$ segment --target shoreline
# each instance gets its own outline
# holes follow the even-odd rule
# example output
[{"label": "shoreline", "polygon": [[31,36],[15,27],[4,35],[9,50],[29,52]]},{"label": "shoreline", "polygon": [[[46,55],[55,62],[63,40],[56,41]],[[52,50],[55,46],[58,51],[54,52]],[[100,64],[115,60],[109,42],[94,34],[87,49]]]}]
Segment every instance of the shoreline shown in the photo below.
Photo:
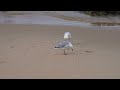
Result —
[{"label": "shoreline", "polygon": [[[115,26],[120,24],[120,22],[119,17],[93,17],[86,15],[80,13],[80,17],[78,12],[72,12],[74,11],[69,12],[51,11],[47,11],[35,12],[29,11],[31,12],[27,12],[19,11],[21,12],[13,11],[8,11],[7,14],[3,13],[3,15],[1,14],[2,16],[0,17],[1,19],[0,23],[3,24],[7,23],[8,24],[50,24],[52,23],[53,25],[57,23],[58,24],[63,24],[61,25],[67,24],[65,25],[69,24],[73,25],[72,24],[76,26],[77,25],[83,26],[84,23],[84,27],[86,26],[90,26],[87,24],[91,24],[89,25],[91,26],[95,24],[97,25],[99,24],[103,24],[103,25],[105,24],[112,25],[114,24]],[[71,13],[71,17],[70,15]],[[36,18],[37,16],[37,20]],[[47,17],[47,21],[46,19]]]}]

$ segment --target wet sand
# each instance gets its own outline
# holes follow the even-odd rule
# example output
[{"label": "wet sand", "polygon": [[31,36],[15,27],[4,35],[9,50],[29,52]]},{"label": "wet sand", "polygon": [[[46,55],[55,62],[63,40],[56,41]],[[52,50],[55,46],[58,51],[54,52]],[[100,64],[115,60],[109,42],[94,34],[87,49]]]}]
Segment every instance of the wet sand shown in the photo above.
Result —
[{"label": "wet sand", "polygon": [[[57,79],[55,78],[62,79],[60,78],[65,79],[63,78],[70,79],[79,79],[83,78],[88,79],[88,78],[92,79],[111,78],[116,79],[120,78],[120,31],[118,30],[94,30],[87,28],[76,27],[66,26],[59,26],[37,25],[13,25],[1,24],[0,27],[0,78],[34,78]],[[68,55],[64,55],[62,50],[56,50],[52,49],[57,42],[61,40],[63,40],[63,35],[65,31],[69,31],[72,33],[73,39],[74,50],[73,52],[69,50]]]}]

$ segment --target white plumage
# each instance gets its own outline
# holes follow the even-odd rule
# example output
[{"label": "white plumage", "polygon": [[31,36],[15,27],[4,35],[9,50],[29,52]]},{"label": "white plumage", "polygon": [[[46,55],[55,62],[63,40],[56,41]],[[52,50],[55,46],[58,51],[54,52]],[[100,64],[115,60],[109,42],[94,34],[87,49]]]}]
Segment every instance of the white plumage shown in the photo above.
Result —
[{"label": "white plumage", "polygon": [[64,40],[68,40],[72,38],[71,33],[69,32],[65,32],[64,35]]}]

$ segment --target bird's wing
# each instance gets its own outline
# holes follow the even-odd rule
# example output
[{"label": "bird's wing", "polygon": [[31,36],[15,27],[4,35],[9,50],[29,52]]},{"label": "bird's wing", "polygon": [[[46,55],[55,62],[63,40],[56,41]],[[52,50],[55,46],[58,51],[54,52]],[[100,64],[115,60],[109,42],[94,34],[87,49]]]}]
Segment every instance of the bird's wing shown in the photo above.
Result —
[{"label": "bird's wing", "polygon": [[66,41],[64,41],[58,44],[59,49],[60,48],[63,48],[70,43]]}]

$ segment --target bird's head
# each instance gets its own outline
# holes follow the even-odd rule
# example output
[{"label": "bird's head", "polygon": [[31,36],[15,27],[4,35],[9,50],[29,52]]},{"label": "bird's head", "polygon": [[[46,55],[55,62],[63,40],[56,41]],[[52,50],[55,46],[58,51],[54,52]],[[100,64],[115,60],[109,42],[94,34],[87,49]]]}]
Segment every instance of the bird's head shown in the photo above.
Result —
[{"label": "bird's head", "polygon": [[71,34],[69,32],[65,32],[64,35],[64,39],[68,39],[71,38]]}]

